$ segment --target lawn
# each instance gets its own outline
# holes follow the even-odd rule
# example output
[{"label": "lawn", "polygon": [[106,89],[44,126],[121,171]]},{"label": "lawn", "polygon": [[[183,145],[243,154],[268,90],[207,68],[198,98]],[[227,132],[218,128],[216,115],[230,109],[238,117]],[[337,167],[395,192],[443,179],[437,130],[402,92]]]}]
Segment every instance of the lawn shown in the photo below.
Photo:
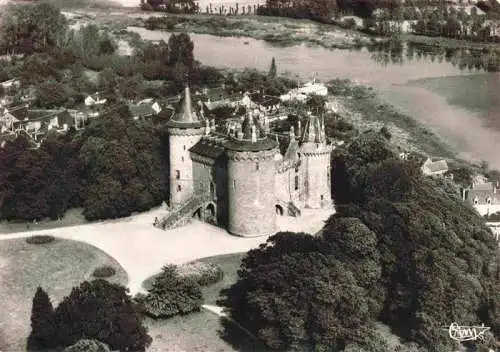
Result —
[{"label": "lawn", "polygon": [[[149,329],[149,334],[154,340],[148,352],[176,352],[187,351],[191,352],[198,351],[216,352],[229,351],[266,351],[262,346],[257,346],[251,341],[238,329],[233,326],[228,326],[231,331],[231,341],[227,338],[222,336],[222,332],[225,325],[223,320],[213,313],[204,310],[200,312],[184,316],[178,316],[170,319],[160,320],[147,319],[146,323]],[[201,261],[220,265],[224,272],[224,279],[220,282],[208,287],[203,288],[205,304],[215,305],[221,289],[228,287],[236,281],[238,269],[244,253],[239,253],[199,259]]]},{"label": "lawn", "polygon": [[113,267],[118,271],[109,281],[126,285],[128,281],[127,274],[115,260],[97,248],[81,242],[56,238],[52,243],[39,245],[26,244],[25,239],[0,240],[0,304],[0,351],[21,351],[26,350],[26,340],[30,332],[30,318],[33,296],[38,286],[43,287],[48,293],[55,306],[64,296],[68,295],[73,287],[86,280],[91,280],[93,269],[106,264]]}]

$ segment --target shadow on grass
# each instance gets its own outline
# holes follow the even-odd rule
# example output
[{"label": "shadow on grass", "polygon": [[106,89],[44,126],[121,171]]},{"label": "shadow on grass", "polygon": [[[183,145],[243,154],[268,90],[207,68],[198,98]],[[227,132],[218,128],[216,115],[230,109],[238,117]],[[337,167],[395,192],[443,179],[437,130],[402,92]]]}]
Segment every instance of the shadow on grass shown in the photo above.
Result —
[{"label": "shadow on grass", "polygon": [[235,324],[226,318],[220,318],[220,323],[222,328],[218,332],[219,337],[226,342],[231,345],[233,349],[239,352],[264,352],[271,351],[265,347],[262,343],[254,339],[239,327]]}]

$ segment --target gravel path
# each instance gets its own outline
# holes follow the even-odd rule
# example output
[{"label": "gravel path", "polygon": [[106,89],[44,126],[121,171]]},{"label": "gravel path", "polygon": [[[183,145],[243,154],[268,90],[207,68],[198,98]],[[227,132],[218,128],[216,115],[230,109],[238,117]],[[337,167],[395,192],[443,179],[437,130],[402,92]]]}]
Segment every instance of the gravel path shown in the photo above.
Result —
[{"label": "gravel path", "polygon": [[[156,209],[148,212],[122,219],[75,226],[0,235],[0,239],[21,238],[29,236],[46,234],[68,239],[81,241],[94,246],[104,251],[117,260],[129,276],[129,286],[131,294],[143,291],[142,282],[147,278],[159,272],[166,263],[180,264],[201,258],[218,255],[245,252],[266,241],[267,237],[242,238],[228,234],[225,230],[200,222],[196,221],[186,226],[167,231],[163,231],[152,226],[155,217],[159,217],[166,212],[161,209]],[[300,218],[282,217],[278,218],[278,226],[281,231],[287,231],[315,233],[321,229],[324,221],[335,211],[331,209],[317,211],[305,210]]]}]

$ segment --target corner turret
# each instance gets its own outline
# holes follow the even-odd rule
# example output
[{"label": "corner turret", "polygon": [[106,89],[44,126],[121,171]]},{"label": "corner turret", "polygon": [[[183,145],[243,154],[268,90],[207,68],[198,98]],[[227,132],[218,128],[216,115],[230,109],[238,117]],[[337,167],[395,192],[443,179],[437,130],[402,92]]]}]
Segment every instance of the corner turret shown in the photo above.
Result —
[{"label": "corner turret", "polygon": [[170,207],[174,208],[182,204],[193,196],[194,189],[193,176],[193,168],[189,150],[196,144],[207,131],[209,126],[203,121],[199,117],[192,105],[190,89],[188,84],[186,84],[183,98],[174,115],[166,124],[169,136],[169,149],[170,163],[169,174],[170,196]]}]

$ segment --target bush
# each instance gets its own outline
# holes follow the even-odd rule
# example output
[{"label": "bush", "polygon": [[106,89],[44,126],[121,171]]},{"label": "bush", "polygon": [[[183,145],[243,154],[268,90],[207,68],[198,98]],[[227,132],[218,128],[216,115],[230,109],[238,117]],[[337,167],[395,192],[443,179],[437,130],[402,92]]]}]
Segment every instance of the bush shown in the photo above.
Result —
[{"label": "bush", "polygon": [[64,349],[63,352],[108,352],[110,351],[109,347],[105,344],[99,341],[90,339],[82,339],[75,343],[75,344]]},{"label": "bush", "polygon": [[74,287],[69,296],[65,297],[56,309],[55,314],[57,326],[57,336],[55,346],[70,346],[83,339],[93,339],[101,341],[107,344],[111,350],[145,352],[152,341],[151,337],[147,334],[147,329],[143,324],[143,317],[138,305],[131,299],[126,288],[120,285],[110,283],[101,279],[97,279],[90,282],[84,282],[78,287]]},{"label": "bush", "polygon": [[26,242],[29,244],[39,245],[42,244],[47,244],[53,242],[55,239],[55,237],[48,235],[36,235],[26,238]]},{"label": "bush", "polygon": [[146,314],[154,318],[168,318],[179,314],[184,315],[194,311],[199,311],[200,307],[203,302],[203,299],[200,285],[195,280],[192,276],[182,277],[177,272],[177,266],[170,265],[163,268],[163,271],[155,278],[151,288],[148,291],[148,295],[138,295],[136,299],[138,303],[142,304]]},{"label": "bush", "polygon": [[97,268],[96,268],[93,273],[93,276],[97,278],[107,278],[112,276],[116,274],[116,270],[112,267],[108,266],[102,266]]},{"label": "bush", "polygon": [[177,271],[180,276],[185,278],[187,277],[191,278],[195,281],[201,286],[206,286],[214,284],[221,281],[224,277],[224,273],[221,267],[217,265],[209,263],[199,262],[192,262],[183,265],[179,267]]}]

